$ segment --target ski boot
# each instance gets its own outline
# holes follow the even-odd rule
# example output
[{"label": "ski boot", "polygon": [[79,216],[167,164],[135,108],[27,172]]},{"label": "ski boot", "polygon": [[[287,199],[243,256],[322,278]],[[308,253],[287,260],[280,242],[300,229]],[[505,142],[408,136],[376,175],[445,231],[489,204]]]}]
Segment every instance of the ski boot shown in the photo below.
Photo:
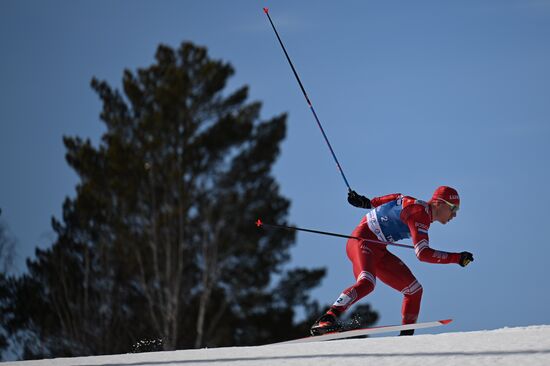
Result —
[{"label": "ski boot", "polygon": [[337,315],[330,309],[316,321],[310,329],[310,332],[313,336],[326,334],[326,333],[339,331],[341,327],[340,323],[337,320]]}]

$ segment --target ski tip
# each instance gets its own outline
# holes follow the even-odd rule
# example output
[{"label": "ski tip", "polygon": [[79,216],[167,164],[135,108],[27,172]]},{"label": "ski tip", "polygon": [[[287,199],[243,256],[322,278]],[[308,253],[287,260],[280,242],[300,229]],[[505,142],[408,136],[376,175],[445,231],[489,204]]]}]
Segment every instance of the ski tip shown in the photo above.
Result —
[{"label": "ski tip", "polygon": [[451,319],[446,319],[444,320],[440,320],[439,322],[444,325],[451,323],[453,320]]},{"label": "ski tip", "polygon": [[269,10],[269,8],[264,7],[263,9],[264,13],[268,14]]},{"label": "ski tip", "polygon": [[261,220],[262,219],[258,219],[256,222],[256,226],[259,227],[261,227],[263,224]]}]

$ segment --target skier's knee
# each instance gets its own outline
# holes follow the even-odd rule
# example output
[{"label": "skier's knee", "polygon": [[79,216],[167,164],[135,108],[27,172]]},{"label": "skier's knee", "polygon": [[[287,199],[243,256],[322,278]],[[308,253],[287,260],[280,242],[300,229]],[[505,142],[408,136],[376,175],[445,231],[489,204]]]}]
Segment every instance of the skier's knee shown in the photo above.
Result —
[{"label": "skier's knee", "polygon": [[358,292],[363,296],[373,291],[376,285],[376,279],[371,273],[364,271],[362,272],[361,272],[357,279],[356,285],[355,286]]},{"label": "skier's knee", "polygon": [[423,293],[423,288],[421,284],[416,280],[414,280],[410,285],[404,288],[401,292],[402,292],[404,296],[408,297],[412,297],[421,298]]}]

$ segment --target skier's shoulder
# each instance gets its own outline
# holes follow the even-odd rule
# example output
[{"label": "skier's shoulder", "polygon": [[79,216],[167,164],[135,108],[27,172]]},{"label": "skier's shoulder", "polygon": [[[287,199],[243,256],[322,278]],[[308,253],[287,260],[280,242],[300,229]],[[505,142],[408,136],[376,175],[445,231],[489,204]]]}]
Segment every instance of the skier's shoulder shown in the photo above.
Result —
[{"label": "skier's shoulder", "polygon": [[426,202],[415,198],[411,196],[402,196],[403,217],[406,219],[414,218],[417,221],[425,221],[428,223],[430,222],[429,215],[429,204]]}]

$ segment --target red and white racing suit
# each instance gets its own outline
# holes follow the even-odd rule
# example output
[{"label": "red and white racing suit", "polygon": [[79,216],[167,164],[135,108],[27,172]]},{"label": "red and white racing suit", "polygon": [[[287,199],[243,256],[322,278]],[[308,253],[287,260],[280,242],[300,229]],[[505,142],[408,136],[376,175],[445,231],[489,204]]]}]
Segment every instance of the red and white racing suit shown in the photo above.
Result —
[{"label": "red and white racing suit", "polygon": [[[410,270],[399,258],[387,250],[386,245],[355,239],[349,239],[346,248],[347,255],[353,265],[353,272],[357,283],[344,290],[332,307],[333,311],[341,313],[348,309],[351,305],[371,292],[375,288],[377,278],[404,295],[402,310],[402,324],[415,323],[419,313],[422,294],[422,287]],[[412,238],[417,258],[424,262],[445,264],[450,263],[458,263],[460,259],[460,253],[451,253],[435,250],[429,247],[428,229],[432,221],[431,209],[428,203],[400,194],[392,194],[371,199],[373,208],[363,218],[351,235],[367,239],[393,242],[406,238]]]}]

